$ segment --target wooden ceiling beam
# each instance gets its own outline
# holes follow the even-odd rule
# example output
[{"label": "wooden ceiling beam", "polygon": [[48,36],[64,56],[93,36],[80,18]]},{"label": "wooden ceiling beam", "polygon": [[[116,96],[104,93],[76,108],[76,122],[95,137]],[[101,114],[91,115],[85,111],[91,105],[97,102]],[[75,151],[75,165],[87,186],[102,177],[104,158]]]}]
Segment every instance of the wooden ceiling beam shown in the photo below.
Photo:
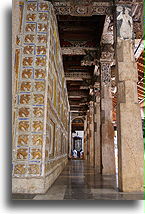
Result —
[{"label": "wooden ceiling beam", "polygon": [[[94,71],[94,66],[81,66],[81,64],[76,65],[78,64],[76,63],[75,65],[75,62],[71,63],[71,62],[66,63],[64,62],[65,63],[64,68],[65,70],[69,70],[73,69],[78,70],[85,70],[89,72],[92,71]],[[80,61],[79,62],[80,64]]]},{"label": "wooden ceiling beam", "polygon": [[83,32],[64,32],[66,33],[62,33],[60,37],[60,43],[63,38],[63,40],[72,41],[96,41],[97,43],[96,37],[98,36],[93,32],[94,33],[90,32],[92,33],[89,32],[88,34],[84,34]]}]

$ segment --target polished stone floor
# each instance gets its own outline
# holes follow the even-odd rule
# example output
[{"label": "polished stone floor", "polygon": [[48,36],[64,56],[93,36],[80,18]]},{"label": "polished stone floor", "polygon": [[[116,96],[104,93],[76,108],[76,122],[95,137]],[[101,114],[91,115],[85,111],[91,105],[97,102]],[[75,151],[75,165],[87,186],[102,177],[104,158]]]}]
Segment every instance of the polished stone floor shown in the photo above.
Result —
[{"label": "polished stone floor", "polygon": [[93,167],[92,169],[84,160],[70,160],[65,168],[61,174],[57,179],[52,186],[47,192],[46,194],[42,195],[33,195],[13,194],[12,200],[17,200],[143,200],[144,196],[143,197],[143,193],[123,193],[118,191],[116,184],[116,180],[115,176],[110,176],[106,175],[102,176],[96,173],[96,172]]}]

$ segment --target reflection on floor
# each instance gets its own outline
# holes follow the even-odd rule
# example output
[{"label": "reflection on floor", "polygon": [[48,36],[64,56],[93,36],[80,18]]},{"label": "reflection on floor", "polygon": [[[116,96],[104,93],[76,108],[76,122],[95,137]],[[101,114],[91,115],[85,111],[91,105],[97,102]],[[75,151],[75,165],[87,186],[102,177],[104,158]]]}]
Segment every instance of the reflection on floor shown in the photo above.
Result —
[{"label": "reflection on floor", "polygon": [[124,193],[118,192],[117,188],[116,187],[116,180],[114,176],[102,176],[96,173],[96,172],[93,168],[89,167],[85,161],[81,160],[70,160],[68,164],[61,174],[52,186],[47,192],[46,194],[42,195],[31,195],[13,194],[13,200],[48,200],[143,200],[144,196],[143,197],[143,193]]}]

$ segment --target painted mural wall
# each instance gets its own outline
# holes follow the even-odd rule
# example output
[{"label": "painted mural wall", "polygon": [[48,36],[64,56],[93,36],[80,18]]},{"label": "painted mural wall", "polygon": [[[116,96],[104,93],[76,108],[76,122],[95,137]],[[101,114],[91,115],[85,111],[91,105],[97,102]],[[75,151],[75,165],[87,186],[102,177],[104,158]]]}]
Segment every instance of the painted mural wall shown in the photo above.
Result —
[{"label": "painted mural wall", "polygon": [[13,176],[13,192],[45,192],[48,187],[52,184],[63,168],[67,160],[68,136],[68,126],[69,108],[66,85],[63,68],[62,59],[60,48],[56,17],[51,3],[42,0],[34,1],[21,1],[15,0],[13,3],[13,82],[13,110],[12,114],[13,122],[13,168],[12,172]]}]

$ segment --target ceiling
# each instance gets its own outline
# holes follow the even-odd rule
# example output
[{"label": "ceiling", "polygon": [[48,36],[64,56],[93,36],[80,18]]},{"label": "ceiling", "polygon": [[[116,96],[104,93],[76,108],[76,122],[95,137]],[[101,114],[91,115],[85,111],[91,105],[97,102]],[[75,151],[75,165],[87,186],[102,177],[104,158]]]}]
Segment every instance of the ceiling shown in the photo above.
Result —
[{"label": "ceiling", "polygon": [[69,16],[71,15],[66,16],[61,15],[57,17],[58,19],[59,32],[60,42],[62,49],[66,51],[63,55],[63,62],[66,80],[67,80],[67,86],[70,106],[70,110],[75,112],[76,110],[80,114],[85,114],[88,108],[90,98],[89,93],[89,87],[92,83],[93,76],[94,70],[94,65],[87,66],[83,66],[81,62],[83,61],[85,55],[87,50],[95,50],[99,46],[103,29],[105,18],[105,16],[78,17]]}]

